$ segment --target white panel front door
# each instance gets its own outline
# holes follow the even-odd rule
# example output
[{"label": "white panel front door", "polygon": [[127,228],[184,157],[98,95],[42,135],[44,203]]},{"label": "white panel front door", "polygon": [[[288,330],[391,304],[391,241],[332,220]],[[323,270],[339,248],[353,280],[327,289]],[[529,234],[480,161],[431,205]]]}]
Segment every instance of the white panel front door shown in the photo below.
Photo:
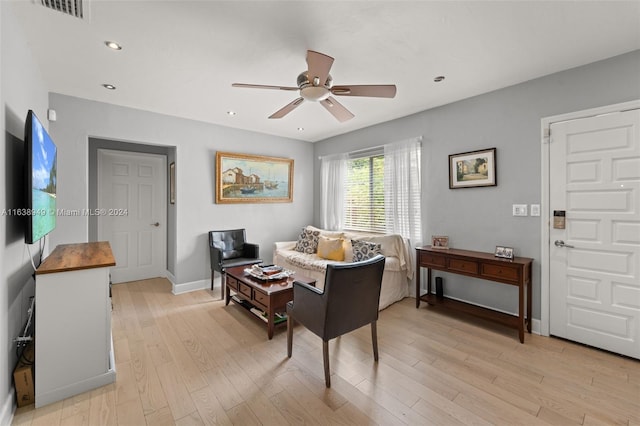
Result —
[{"label": "white panel front door", "polygon": [[[550,146],[550,242],[550,334],[640,359],[640,109],[622,112],[552,124]],[[554,224],[554,214],[565,211],[565,230]]]},{"label": "white panel front door", "polygon": [[157,277],[166,275],[166,160],[165,156],[103,150],[98,151],[98,239],[110,242],[116,261],[116,267],[111,269],[112,281],[116,283]]}]

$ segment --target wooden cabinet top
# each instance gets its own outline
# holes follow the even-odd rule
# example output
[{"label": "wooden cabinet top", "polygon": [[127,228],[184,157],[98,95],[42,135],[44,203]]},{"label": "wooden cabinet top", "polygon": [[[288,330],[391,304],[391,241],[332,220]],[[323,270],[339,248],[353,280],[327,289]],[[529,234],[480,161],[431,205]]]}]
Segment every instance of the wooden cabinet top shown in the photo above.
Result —
[{"label": "wooden cabinet top", "polygon": [[[434,254],[438,254],[449,257],[455,257],[466,258],[472,260],[490,261],[497,262],[521,264],[529,264],[533,262],[533,258],[520,257],[516,256],[512,259],[504,259],[496,257],[493,253],[482,252],[450,248],[448,249],[437,249],[430,246],[416,247],[417,251],[433,253]],[[418,258],[418,264],[420,261]]]},{"label": "wooden cabinet top", "polygon": [[43,274],[77,270],[116,266],[115,260],[109,242],[104,241],[100,242],[95,242],[58,245],[37,269],[36,274]]}]

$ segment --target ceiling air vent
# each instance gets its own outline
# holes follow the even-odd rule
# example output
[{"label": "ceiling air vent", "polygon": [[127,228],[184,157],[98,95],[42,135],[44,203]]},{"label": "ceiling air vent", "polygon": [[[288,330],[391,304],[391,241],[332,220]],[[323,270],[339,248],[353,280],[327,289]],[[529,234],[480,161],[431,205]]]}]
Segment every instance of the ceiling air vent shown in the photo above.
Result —
[{"label": "ceiling air vent", "polygon": [[85,14],[84,6],[85,0],[40,0],[41,4],[46,7],[63,13],[68,15],[82,19],[84,18]]}]

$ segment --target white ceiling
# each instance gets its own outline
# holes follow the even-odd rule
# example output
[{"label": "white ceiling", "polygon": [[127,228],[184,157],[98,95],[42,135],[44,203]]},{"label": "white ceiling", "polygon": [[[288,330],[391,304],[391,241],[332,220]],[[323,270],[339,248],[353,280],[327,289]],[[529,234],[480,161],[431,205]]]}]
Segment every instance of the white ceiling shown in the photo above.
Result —
[{"label": "white ceiling", "polygon": [[[82,20],[42,7],[39,0],[20,0],[11,5],[26,34],[49,91],[206,122],[309,141],[316,141],[556,72],[631,51],[640,48],[640,1],[621,2],[605,1],[413,1],[281,1],[88,1],[88,17]],[[395,99],[336,97],[356,118],[340,124],[319,104],[306,102],[280,121],[266,118],[298,96],[297,92],[232,88],[234,82],[296,87],[296,76],[307,68],[305,60],[307,48],[336,58],[331,71],[335,85],[360,84],[397,84]],[[118,41],[125,49],[114,52],[103,45],[106,40]],[[118,90],[109,91],[100,86],[104,83],[114,84]],[[447,78],[439,84],[432,80],[441,74]],[[233,117],[226,114],[230,109],[238,113]]]}]

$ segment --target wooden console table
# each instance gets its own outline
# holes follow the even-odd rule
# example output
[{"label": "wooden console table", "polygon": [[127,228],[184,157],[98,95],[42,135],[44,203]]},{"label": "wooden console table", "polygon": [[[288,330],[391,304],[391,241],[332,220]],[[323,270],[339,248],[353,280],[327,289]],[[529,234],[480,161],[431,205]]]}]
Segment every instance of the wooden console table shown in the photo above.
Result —
[{"label": "wooden console table", "polygon": [[[533,258],[516,257],[512,260],[496,258],[493,253],[489,253],[456,249],[435,249],[430,246],[416,248],[417,269],[416,274],[416,308],[419,308],[421,301],[451,309],[476,315],[518,329],[520,342],[524,344],[524,335],[525,325],[528,332],[531,333],[531,300],[532,296],[531,283],[532,266]],[[518,287],[518,316],[511,315],[444,297],[438,297],[432,293],[432,270],[438,270],[488,280]],[[422,267],[427,268],[427,293],[421,295],[420,274]]]}]

